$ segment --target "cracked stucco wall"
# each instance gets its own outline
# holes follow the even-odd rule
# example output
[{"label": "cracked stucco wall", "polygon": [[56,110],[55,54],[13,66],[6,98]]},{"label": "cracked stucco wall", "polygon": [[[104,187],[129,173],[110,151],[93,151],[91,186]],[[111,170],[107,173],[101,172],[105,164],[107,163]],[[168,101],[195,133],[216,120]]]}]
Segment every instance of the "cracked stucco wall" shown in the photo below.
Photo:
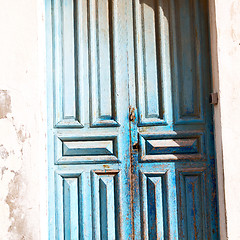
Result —
[{"label": "cracked stucco wall", "polygon": [[43,51],[44,25],[43,2],[32,0],[16,0],[8,1],[0,0],[0,30],[1,34],[0,41],[1,50],[0,59],[0,214],[0,239],[9,240],[38,240],[42,236],[42,239],[46,239],[40,234],[43,230],[42,225],[46,218],[44,208],[46,204],[45,194],[46,178],[46,172],[44,169],[46,160],[45,147],[46,143],[45,138],[46,121],[45,110],[45,82],[43,65],[44,65]]}]

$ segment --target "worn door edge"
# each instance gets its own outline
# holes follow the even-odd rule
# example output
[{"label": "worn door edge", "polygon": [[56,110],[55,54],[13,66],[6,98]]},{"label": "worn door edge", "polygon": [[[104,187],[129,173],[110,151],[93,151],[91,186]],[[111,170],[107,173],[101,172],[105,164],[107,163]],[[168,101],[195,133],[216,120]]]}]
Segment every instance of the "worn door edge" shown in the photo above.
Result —
[{"label": "worn door edge", "polygon": [[219,82],[218,59],[218,49],[217,28],[217,24],[215,4],[215,0],[208,0],[209,6],[209,14],[210,36],[211,58],[212,84],[212,88],[213,92],[217,92],[219,97],[218,104],[214,106],[213,114],[214,126],[215,147],[216,151],[217,171],[217,187],[218,201],[219,223],[219,229],[220,239],[223,240],[227,239],[227,222],[226,215],[225,192],[224,173],[223,160],[222,137],[221,113],[221,94],[219,86]]}]

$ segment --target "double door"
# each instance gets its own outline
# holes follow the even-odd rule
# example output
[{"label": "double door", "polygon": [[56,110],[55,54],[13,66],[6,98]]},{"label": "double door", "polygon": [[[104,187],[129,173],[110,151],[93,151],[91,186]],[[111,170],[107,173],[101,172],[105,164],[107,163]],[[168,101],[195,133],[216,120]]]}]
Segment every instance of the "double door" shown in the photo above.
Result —
[{"label": "double door", "polygon": [[49,239],[182,239],[217,239],[217,209],[212,114],[208,99],[211,87],[208,34],[208,9],[207,0],[46,0],[46,6],[48,70],[48,132],[49,190]]}]

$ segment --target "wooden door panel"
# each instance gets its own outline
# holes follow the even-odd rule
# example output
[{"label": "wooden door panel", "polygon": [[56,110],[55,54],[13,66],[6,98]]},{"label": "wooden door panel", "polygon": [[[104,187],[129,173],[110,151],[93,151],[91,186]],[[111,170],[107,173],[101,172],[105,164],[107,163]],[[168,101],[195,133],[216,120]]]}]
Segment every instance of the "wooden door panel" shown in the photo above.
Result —
[{"label": "wooden door panel", "polygon": [[168,230],[169,232],[168,225],[168,198],[166,189],[167,189],[167,172],[161,172],[155,171],[157,172],[140,172],[140,184],[141,188],[140,193],[141,198],[140,201],[140,205],[142,220],[142,239],[168,239]]},{"label": "wooden door panel", "polygon": [[207,37],[208,27],[206,21],[207,20],[206,11],[207,6],[205,1],[194,1],[184,0],[182,1],[175,1],[175,19],[176,25],[174,31],[175,37],[176,51],[174,55],[175,59],[173,59],[179,63],[173,67],[175,67],[175,76],[174,80],[175,90],[174,107],[175,105],[175,123],[181,124],[200,123],[204,123],[204,107],[206,99],[202,99],[207,96],[204,90],[207,89],[210,82],[208,66],[208,60]]},{"label": "wooden door panel", "polygon": [[130,173],[129,128],[128,111],[129,107],[127,47],[127,34],[128,30],[126,22],[127,16],[126,1],[90,0],[53,0],[47,2],[47,14],[50,18],[51,28],[49,32],[50,43],[51,69],[50,80],[48,92],[49,106],[48,114],[49,132],[48,140],[49,160],[49,239],[131,239],[132,234],[130,192]]},{"label": "wooden door panel", "polygon": [[116,33],[118,26],[115,25],[118,18],[118,9],[116,6],[116,1],[105,1],[91,0],[88,5],[89,11],[89,22],[88,20],[90,39],[90,50],[89,54],[90,58],[89,65],[90,63],[91,85],[90,91],[91,105],[91,124],[96,127],[105,126],[117,126],[116,117],[117,112],[115,103],[116,93],[116,82],[115,84],[116,77],[115,73],[116,55],[119,47],[115,43],[118,37]]},{"label": "wooden door panel", "polygon": [[54,123],[56,127],[64,128],[71,127],[82,127],[80,110],[79,105],[78,93],[77,91],[79,86],[78,78],[76,74],[76,68],[77,68],[75,60],[77,56],[77,42],[75,42],[75,24],[76,20],[74,16],[75,14],[75,8],[74,1],[63,0],[65,1],[53,1],[53,27],[53,67],[54,83],[54,87],[55,99],[54,97],[55,114]]},{"label": "wooden door panel", "polygon": [[77,164],[90,163],[94,164],[99,163],[111,163],[115,162],[116,163],[120,162],[118,152],[118,139],[117,135],[102,135],[95,133],[95,136],[77,135],[73,136],[72,134],[57,136],[55,138],[56,160],[55,164]]},{"label": "wooden door panel", "polygon": [[121,237],[122,227],[121,222],[124,220],[121,218],[122,210],[120,201],[122,199],[120,187],[121,181],[121,175],[119,171],[110,170],[108,171],[92,171],[92,185],[93,193],[92,191],[93,211],[93,239],[120,239]]},{"label": "wooden door panel", "polygon": [[206,206],[207,202],[206,195],[207,197],[206,188],[206,167],[201,168],[193,168],[177,169],[177,174],[179,185],[178,184],[179,200],[179,212],[180,218],[179,224],[180,228],[179,235],[182,239],[208,239],[210,235],[206,233],[208,228],[207,223],[210,220],[207,217],[208,207]]},{"label": "wooden door panel", "polygon": [[130,97],[130,104],[137,118],[130,122],[132,150],[132,168],[133,174],[132,183],[134,187],[133,195],[134,203],[134,239],[218,239],[217,226],[217,214],[215,193],[215,170],[211,107],[208,102],[208,95],[211,90],[210,83],[208,29],[207,1],[189,0],[135,0],[133,5],[134,19],[132,27],[134,34],[133,41],[135,49],[134,61],[136,68],[132,70],[137,78],[130,80],[130,86],[135,84],[136,88]]},{"label": "wooden door panel", "polygon": [[169,9],[169,5],[168,1],[158,1],[148,0],[144,1],[134,1],[133,7],[134,15],[134,24],[133,28],[135,40],[135,46],[136,56],[135,60],[136,70],[136,85],[137,95],[136,93],[138,114],[139,119],[138,126],[157,125],[167,125],[170,103],[171,99],[169,99],[170,95],[168,91],[171,83],[169,66],[170,62],[169,40],[169,25],[167,17]]},{"label": "wooden door panel", "polygon": [[139,162],[160,162],[173,161],[178,162],[183,161],[206,161],[206,152],[205,147],[206,142],[205,136],[202,131],[189,131],[175,132],[171,132],[151,133],[147,133],[147,132],[139,134],[139,145],[140,147]]},{"label": "wooden door panel", "polygon": [[56,203],[56,227],[59,231],[56,231],[56,239],[77,239],[79,235],[80,230],[79,225],[79,219],[82,214],[82,210],[80,207],[79,202],[82,200],[80,194],[80,189],[83,183],[81,173],[77,173],[55,172],[56,185],[55,189],[56,193],[55,199]]}]

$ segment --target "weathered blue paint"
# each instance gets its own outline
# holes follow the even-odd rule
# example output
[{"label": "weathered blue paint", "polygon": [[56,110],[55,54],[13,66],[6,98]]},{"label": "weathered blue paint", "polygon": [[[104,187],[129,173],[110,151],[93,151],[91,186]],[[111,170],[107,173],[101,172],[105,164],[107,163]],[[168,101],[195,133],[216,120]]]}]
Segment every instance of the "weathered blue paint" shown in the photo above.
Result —
[{"label": "weathered blue paint", "polygon": [[49,239],[210,239],[218,239],[218,228],[212,112],[208,99],[211,87],[209,60],[208,25],[207,0],[191,0],[46,0],[48,103],[49,219]]}]

